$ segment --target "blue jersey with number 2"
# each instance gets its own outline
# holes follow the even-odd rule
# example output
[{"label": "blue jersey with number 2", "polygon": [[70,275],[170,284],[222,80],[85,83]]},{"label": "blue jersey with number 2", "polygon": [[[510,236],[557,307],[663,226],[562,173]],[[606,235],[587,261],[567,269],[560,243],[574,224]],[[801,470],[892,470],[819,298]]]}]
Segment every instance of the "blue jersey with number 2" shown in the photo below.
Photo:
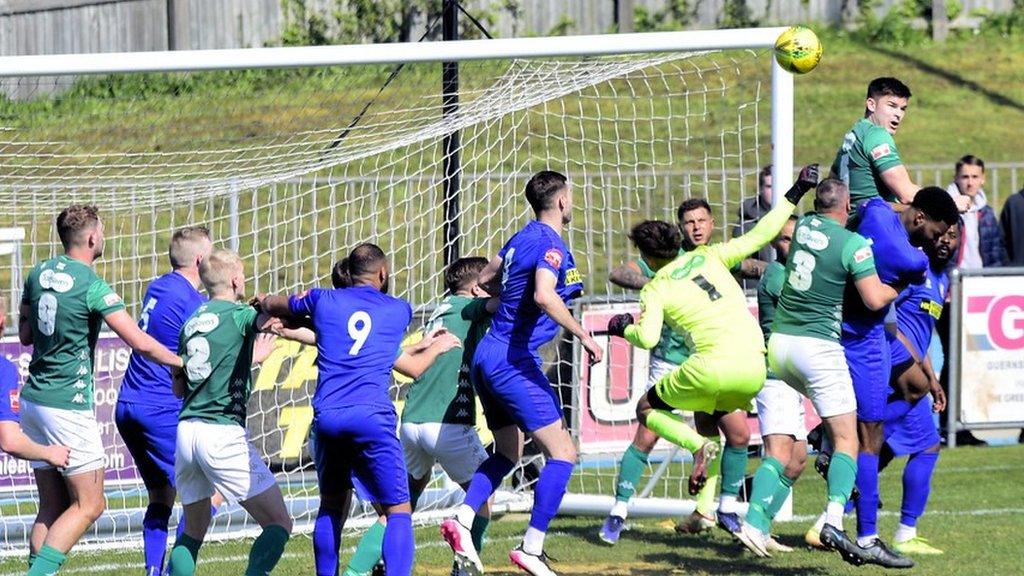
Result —
[{"label": "blue jersey with number 2", "polygon": [[404,335],[412,318],[412,308],[406,301],[390,296],[371,286],[359,286],[339,289],[313,289],[303,296],[292,296],[289,301],[293,314],[310,315],[317,338],[318,381],[313,400],[314,411],[357,405],[392,405],[388,392],[391,381],[391,372]]}]

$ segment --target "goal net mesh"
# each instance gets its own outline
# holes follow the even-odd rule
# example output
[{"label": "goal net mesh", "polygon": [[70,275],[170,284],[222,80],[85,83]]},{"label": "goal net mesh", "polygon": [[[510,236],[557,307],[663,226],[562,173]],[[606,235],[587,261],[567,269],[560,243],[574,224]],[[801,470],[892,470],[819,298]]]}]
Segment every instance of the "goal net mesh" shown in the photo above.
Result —
[{"label": "goal net mesh", "polygon": [[[717,217],[716,241],[728,238],[742,200],[757,195],[757,171],[770,160],[768,115],[771,55],[766,51],[725,51],[587,58],[483,60],[460,63],[459,110],[446,116],[442,111],[441,64],[375,65],[185,73],[0,79],[0,230],[0,259],[0,288],[10,296],[9,327],[15,326],[22,282],[33,264],[61,252],[53,222],[58,212],[71,203],[96,203],[105,225],[106,248],[96,267],[138,318],[146,285],[169,269],[166,247],[175,228],[199,224],[209,226],[216,245],[236,248],[244,259],[250,293],[287,293],[330,284],[331,265],[360,241],[374,241],[386,251],[392,263],[392,292],[410,301],[417,312],[414,330],[442,294],[445,213],[444,137],[458,131],[461,137],[461,194],[457,220],[461,255],[491,256],[531,215],[521,191],[530,175],[541,168],[565,172],[573,185],[575,212],[566,237],[585,279],[586,295],[576,311],[635,296],[608,283],[610,268],[638,256],[626,237],[630,226],[647,218],[675,221],[675,207],[687,197],[707,197]],[[560,340],[542,354],[581,445],[581,462],[571,484],[572,493],[608,497],[613,494],[617,463],[635,428],[632,402],[646,385],[646,356],[641,353],[610,353],[600,391],[581,378],[571,343]],[[299,530],[311,530],[317,504],[315,476],[307,448],[315,374],[315,350],[279,340],[275,352],[257,372],[248,425],[251,439],[273,466]],[[140,534],[146,491],[112,420],[118,385],[129,353],[116,338],[102,337],[97,349],[96,409],[108,455],[107,510],[83,541],[134,545]],[[1,549],[23,551],[37,501],[28,465],[4,454],[0,457]],[[682,457],[659,445],[651,469],[669,458],[660,480],[642,493],[662,498],[688,499]],[[527,506],[539,461],[528,454],[499,497],[499,509]],[[437,470],[417,517],[434,518],[458,502],[459,491]],[[249,533],[256,527],[238,508],[228,506],[215,516],[212,532],[221,537]],[[29,353],[8,333],[3,353],[17,361],[24,379]],[[396,380],[393,392],[399,406],[406,384]],[[353,514],[364,521],[373,515],[365,505]]]}]

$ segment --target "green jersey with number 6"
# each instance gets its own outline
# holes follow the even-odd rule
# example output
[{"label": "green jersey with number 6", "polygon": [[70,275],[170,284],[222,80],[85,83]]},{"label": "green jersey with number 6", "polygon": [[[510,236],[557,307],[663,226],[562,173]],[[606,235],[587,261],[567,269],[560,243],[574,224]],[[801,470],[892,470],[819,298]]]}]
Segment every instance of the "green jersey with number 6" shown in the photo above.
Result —
[{"label": "green jersey with number 6", "polygon": [[219,300],[211,300],[200,307],[184,324],[180,337],[179,352],[182,356],[187,385],[179,420],[196,419],[215,423],[245,425],[247,404],[251,391],[251,370],[253,345],[258,331],[256,324],[258,312],[248,304]]},{"label": "green jersey with number 6", "polygon": [[121,298],[95,272],[89,265],[64,255],[43,262],[36,266],[25,280],[22,303],[30,309],[29,320],[32,330],[33,352],[29,367],[29,376],[20,397],[38,405],[54,408],[77,410],[91,410],[93,406],[93,361],[95,347],[103,319],[106,315],[125,309]]},{"label": "green jersey with number 6", "polygon": [[849,186],[851,201],[851,211],[855,212],[860,203],[873,197],[880,196],[890,203],[896,200],[896,196],[884,183],[881,178],[881,173],[896,166],[903,165],[893,138],[885,129],[865,119],[860,119],[845,136],[845,137],[830,170]]},{"label": "green jersey with number 6", "polygon": [[785,282],[776,309],[772,332],[797,336],[807,336],[838,342],[840,338],[844,290],[849,279],[854,281],[877,274],[869,241],[862,236],[845,228],[835,220],[812,212],[800,219],[797,223],[785,271]]}]

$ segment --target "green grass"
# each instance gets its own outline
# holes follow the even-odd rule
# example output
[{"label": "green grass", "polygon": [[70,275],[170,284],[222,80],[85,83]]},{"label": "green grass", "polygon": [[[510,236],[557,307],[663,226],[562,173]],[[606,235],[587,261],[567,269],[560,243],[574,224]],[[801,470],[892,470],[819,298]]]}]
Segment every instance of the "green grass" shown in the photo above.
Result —
[{"label": "green grass", "polygon": [[[796,484],[795,513],[800,521],[776,524],[775,531],[781,541],[797,548],[794,553],[769,559],[756,559],[719,531],[707,536],[686,537],[675,534],[666,519],[636,519],[615,548],[600,543],[596,535],[601,518],[559,517],[552,523],[546,550],[559,561],[554,567],[560,574],[611,575],[718,574],[792,576],[880,573],[877,569],[849,567],[836,555],[810,550],[803,546],[802,534],[821,507],[824,490],[823,481],[810,471]],[[911,574],[954,576],[1019,574],[1024,567],[1019,544],[1024,515],[1019,493],[1024,465],[1024,445],[993,448],[965,448],[943,451],[936,471],[928,511],[919,524],[919,532],[947,553],[941,557],[917,557],[918,566]],[[140,549],[115,552],[73,553],[62,574],[116,575],[140,571]],[[508,515],[493,523],[483,557],[489,575],[511,575],[506,552],[517,543],[526,524],[526,515]],[[242,573],[249,542],[209,544],[201,552],[199,574]],[[417,529],[417,575],[448,575],[450,552],[441,544],[435,525]],[[898,522],[902,460],[897,461],[882,474],[881,491],[884,507],[880,514],[880,533],[888,539]],[[300,576],[314,573],[310,537],[298,536],[289,543],[285,556],[275,573],[280,576]],[[24,562],[19,558],[0,561],[1,574],[19,573]],[[348,557],[358,535],[350,534],[343,539],[343,563]],[[847,521],[848,528],[855,526],[852,518]]]}]

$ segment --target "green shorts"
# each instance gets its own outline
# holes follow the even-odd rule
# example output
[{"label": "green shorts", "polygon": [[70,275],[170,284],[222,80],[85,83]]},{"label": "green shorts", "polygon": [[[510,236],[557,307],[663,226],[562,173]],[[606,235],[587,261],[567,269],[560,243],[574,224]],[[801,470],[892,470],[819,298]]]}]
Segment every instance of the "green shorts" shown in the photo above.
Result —
[{"label": "green shorts", "polygon": [[689,357],[684,363],[661,379],[656,385],[657,396],[667,404],[677,409],[709,413],[751,409],[753,399],[762,388],[766,379],[765,355],[760,352],[707,356],[698,353]]}]

